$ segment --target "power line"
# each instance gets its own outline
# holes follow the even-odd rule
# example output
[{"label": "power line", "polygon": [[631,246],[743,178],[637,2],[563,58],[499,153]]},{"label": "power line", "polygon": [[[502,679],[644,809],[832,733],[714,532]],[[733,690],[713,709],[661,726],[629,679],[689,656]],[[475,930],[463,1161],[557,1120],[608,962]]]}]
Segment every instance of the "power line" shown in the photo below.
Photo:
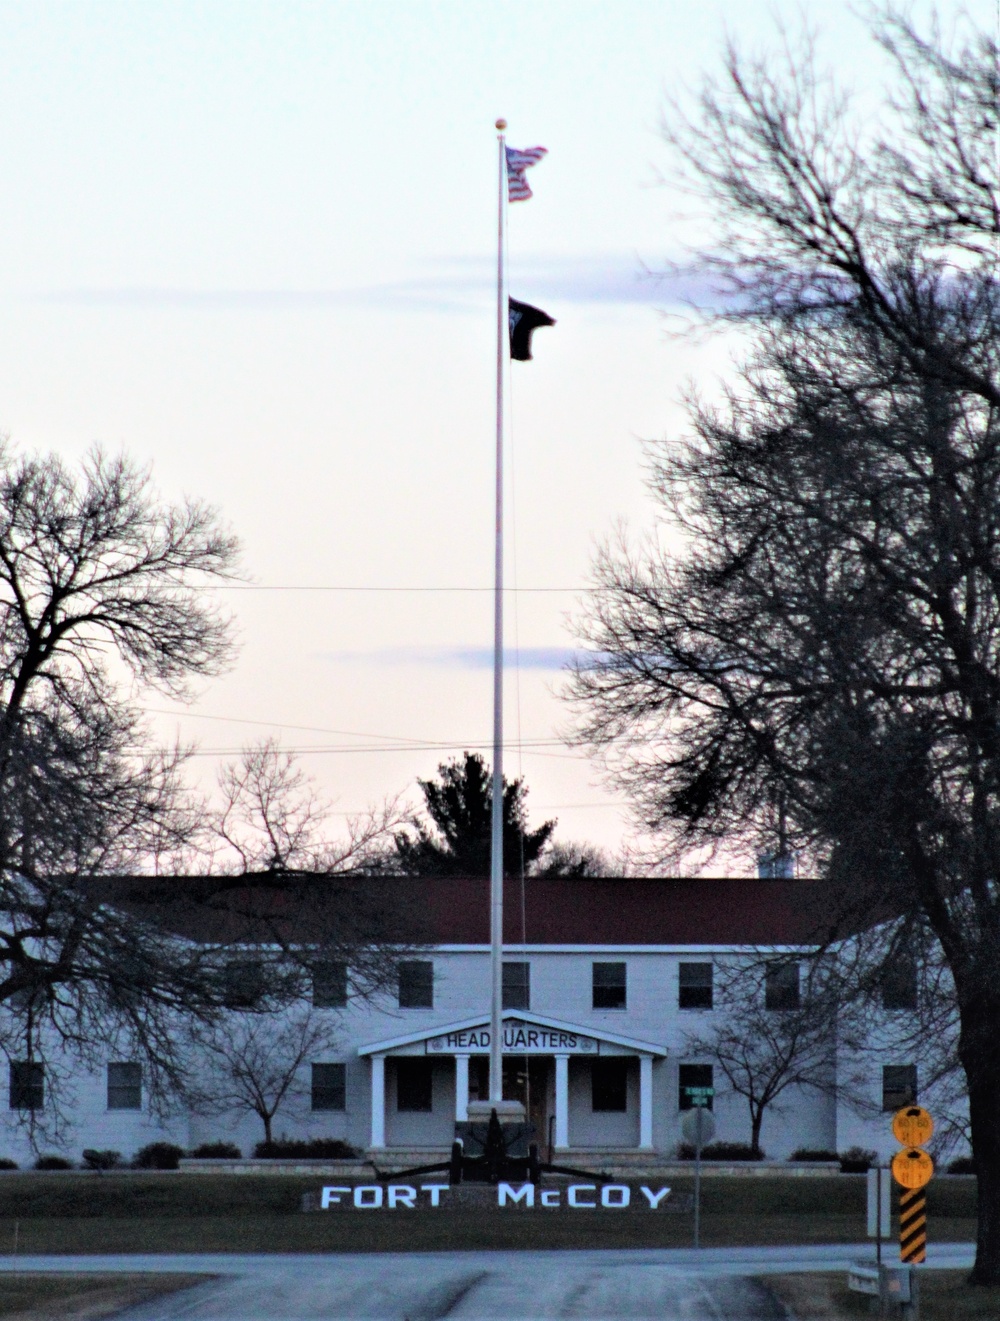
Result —
[{"label": "power line", "polygon": [[183,710],[178,711],[162,708],[144,707],[145,713],[205,720],[227,723],[239,723],[271,728],[294,730],[298,732],[311,732],[337,735],[343,737],[351,737],[373,739],[381,739],[395,743],[409,743],[419,746],[423,746],[424,740],[410,738],[406,736],[361,732],[325,727],[317,727],[235,716],[223,716]]},{"label": "power line", "polygon": [[[179,711],[164,708],[144,707],[144,713],[205,720],[224,723],[240,723],[267,728],[331,734],[346,737],[384,740],[386,743],[407,745],[416,750],[445,746],[454,747],[481,747],[486,745],[478,740],[454,740],[447,744],[408,736],[360,732],[327,727],[317,727],[235,716],[224,716],[183,710]],[[564,745],[564,739],[545,739],[527,740],[529,746]]]},{"label": "power line", "polygon": [[[357,586],[337,584],[265,584],[201,583],[166,587],[162,590],[193,590],[249,592],[318,592],[343,593],[492,593],[493,586],[461,585],[434,585],[428,586],[382,585]],[[520,595],[527,594],[563,594],[590,593],[606,590],[602,587],[583,586],[504,586],[504,594]]]},{"label": "power line", "polygon": [[[282,748],[283,752],[296,755],[320,755],[369,754],[388,752],[445,751],[454,751],[460,748],[467,750],[492,750],[493,741],[464,741],[368,745],[306,745]],[[512,741],[504,745],[504,750],[513,750],[520,746],[528,753],[535,752],[540,755],[539,749],[566,746],[561,739],[518,742]],[[223,756],[238,755],[244,751],[242,747],[211,747],[193,749],[192,756]]]},{"label": "power line", "polygon": [[[466,741],[457,742],[366,745],[321,745],[283,746],[280,751],[294,756],[394,753],[475,751],[492,751],[493,741]],[[520,748],[526,756],[562,759],[575,759],[586,754],[581,750],[555,752],[546,749],[566,746],[561,740],[553,739],[518,744],[514,742],[504,745],[504,751]],[[241,746],[227,747],[197,747],[189,750],[188,755],[194,757],[239,757],[246,749]],[[134,744],[125,755],[142,756],[157,752],[162,749]]]}]

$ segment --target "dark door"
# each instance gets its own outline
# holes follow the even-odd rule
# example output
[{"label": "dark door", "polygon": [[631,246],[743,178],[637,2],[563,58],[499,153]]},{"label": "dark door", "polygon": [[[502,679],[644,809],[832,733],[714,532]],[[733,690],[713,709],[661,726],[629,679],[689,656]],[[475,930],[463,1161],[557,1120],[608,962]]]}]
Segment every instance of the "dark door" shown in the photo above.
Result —
[{"label": "dark door", "polygon": [[506,1057],[503,1064],[503,1093],[505,1099],[520,1101],[525,1107],[527,1121],[534,1129],[533,1136],[543,1150],[547,1150],[548,1134],[548,1101],[550,1062],[547,1058],[525,1057]]}]

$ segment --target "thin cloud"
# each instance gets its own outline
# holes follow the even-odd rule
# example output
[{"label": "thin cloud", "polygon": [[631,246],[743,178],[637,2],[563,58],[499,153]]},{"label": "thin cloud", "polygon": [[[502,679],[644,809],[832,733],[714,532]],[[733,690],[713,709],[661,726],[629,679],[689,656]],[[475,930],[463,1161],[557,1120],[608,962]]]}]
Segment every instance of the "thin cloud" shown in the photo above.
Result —
[{"label": "thin cloud", "polygon": [[[360,651],[321,652],[322,658],[335,664],[357,664],[385,666],[423,666],[464,670],[485,670],[493,666],[493,648],[472,646],[460,647],[428,647],[391,648]],[[504,655],[504,668],[519,668],[523,670],[560,671],[574,664],[586,666],[595,662],[594,654],[564,647],[526,647],[518,650],[506,649]]]},{"label": "thin cloud", "polygon": [[[443,258],[429,264],[430,272],[419,277],[351,287],[315,289],[125,287],[69,289],[28,294],[30,301],[67,306],[102,308],[266,312],[318,311],[351,307],[398,312],[434,310],[454,314],[478,313],[493,297],[494,264],[486,258]],[[698,278],[688,275],[662,275],[644,268],[638,258],[618,253],[576,257],[537,257],[514,262],[509,277],[521,297],[584,305],[643,305],[660,308],[712,301],[712,291]]]}]

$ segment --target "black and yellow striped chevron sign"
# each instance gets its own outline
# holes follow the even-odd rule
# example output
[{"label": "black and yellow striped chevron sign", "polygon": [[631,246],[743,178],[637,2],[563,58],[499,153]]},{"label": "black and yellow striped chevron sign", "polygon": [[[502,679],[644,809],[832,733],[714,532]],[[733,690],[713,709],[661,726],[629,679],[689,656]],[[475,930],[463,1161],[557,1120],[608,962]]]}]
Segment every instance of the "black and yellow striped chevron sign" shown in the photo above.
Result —
[{"label": "black and yellow striped chevron sign", "polygon": [[926,1258],[926,1186],[935,1171],[931,1157],[922,1149],[933,1133],[933,1121],[928,1112],[917,1106],[911,1106],[897,1112],[893,1120],[893,1132],[897,1140],[905,1144],[904,1149],[896,1153],[891,1163],[893,1177],[900,1186],[900,1253],[902,1262],[909,1264],[924,1262]]},{"label": "black and yellow striped chevron sign", "polygon": [[902,1189],[900,1195],[900,1252],[902,1263],[918,1263],[926,1261],[926,1191],[922,1189]]}]

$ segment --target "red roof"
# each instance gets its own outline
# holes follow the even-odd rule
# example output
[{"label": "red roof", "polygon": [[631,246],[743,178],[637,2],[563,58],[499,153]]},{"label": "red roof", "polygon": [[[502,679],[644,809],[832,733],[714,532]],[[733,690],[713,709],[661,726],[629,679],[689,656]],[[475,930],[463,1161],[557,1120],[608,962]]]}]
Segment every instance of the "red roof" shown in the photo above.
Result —
[{"label": "red roof", "polygon": [[[317,876],[232,878],[176,876],[115,878],[96,883],[107,898],[161,922],[179,934],[197,940],[268,940],[278,931],[283,939],[307,943],[341,927],[340,935],[411,944],[489,944],[489,883],[488,879]],[[527,878],[524,884],[524,932],[520,880],[505,881],[505,943],[537,945],[763,945],[806,944],[835,934],[822,918],[833,909],[827,884],[810,879],[702,878]]]},{"label": "red roof", "polygon": [[[505,943],[536,945],[674,945],[803,944],[830,934],[820,928],[827,888],[816,880],[736,878],[528,878],[524,881],[524,925],[522,934],[521,882],[514,879],[505,881]],[[424,891],[420,911],[429,930],[426,939],[433,944],[489,943],[489,881],[448,878],[434,878],[399,882]]]}]

